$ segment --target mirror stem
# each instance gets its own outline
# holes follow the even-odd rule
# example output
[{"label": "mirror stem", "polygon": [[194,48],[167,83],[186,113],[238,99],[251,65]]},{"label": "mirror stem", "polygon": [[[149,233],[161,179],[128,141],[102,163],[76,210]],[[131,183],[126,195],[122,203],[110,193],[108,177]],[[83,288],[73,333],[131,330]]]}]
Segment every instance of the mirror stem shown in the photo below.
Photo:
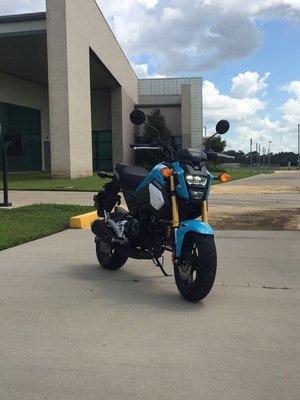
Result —
[{"label": "mirror stem", "polygon": [[159,134],[160,137],[160,133],[159,130],[154,127],[147,122],[144,122],[145,125],[154,131]]}]

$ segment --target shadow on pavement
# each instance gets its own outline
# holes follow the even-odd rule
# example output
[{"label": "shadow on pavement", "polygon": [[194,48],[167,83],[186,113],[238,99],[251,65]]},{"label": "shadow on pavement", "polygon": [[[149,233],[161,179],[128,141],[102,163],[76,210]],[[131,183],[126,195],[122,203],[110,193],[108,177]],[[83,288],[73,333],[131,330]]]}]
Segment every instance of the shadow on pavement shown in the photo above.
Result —
[{"label": "shadow on pavement", "polygon": [[[94,283],[93,290],[96,294],[115,300],[117,303],[126,304],[146,304],[176,312],[197,312],[206,305],[203,303],[193,304],[183,299],[177,290],[173,276],[168,278],[160,275],[153,275],[149,276],[141,275],[126,269],[126,265],[120,271],[109,271],[105,270],[96,264],[94,265],[87,264],[73,265],[68,268],[67,274],[70,278],[75,279],[88,281]],[[141,267],[141,269],[151,268],[151,264],[149,267],[145,266]]]}]

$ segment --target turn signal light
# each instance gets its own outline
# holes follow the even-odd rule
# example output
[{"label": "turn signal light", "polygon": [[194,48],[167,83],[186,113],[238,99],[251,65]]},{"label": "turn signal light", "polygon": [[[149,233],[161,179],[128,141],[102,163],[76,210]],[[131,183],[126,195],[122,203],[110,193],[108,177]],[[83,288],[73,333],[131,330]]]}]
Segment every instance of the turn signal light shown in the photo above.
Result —
[{"label": "turn signal light", "polygon": [[228,174],[225,173],[220,175],[219,176],[218,178],[220,182],[225,183],[230,181],[231,180],[231,176]]},{"label": "turn signal light", "polygon": [[160,171],[161,175],[166,178],[167,178],[171,177],[172,173],[172,170],[170,168],[166,167],[164,169],[163,167]]}]

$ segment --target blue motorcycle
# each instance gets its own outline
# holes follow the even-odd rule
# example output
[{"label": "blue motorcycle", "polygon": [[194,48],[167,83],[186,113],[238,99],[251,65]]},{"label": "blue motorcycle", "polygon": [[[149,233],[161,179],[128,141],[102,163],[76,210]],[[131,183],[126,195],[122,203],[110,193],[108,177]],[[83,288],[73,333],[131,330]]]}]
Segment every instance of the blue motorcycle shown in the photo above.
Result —
[{"label": "blue motorcycle", "polygon": [[[99,263],[105,269],[116,270],[122,267],[129,258],[145,260],[151,260],[167,276],[164,266],[164,251],[172,252],[175,279],[178,290],[184,298],[192,302],[199,302],[209,294],[214,284],[217,268],[217,255],[212,227],[208,223],[208,198],[212,182],[215,178],[206,168],[207,160],[214,159],[221,155],[209,150],[203,151],[199,149],[185,149],[178,154],[169,143],[162,140],[160,136],[156,144],[134,144],[129,146],[135,150],[160,150],[167,161],[156,165],[150,172],[141,167],[123,164],[116,164],[112,175],[102,171],[98,175],[102,178],[111,178],[103,190],[93,197],[100,218],[92,224],[92,231],[95,235],[96,252]],[[147,124],[145,114],[140,110],[134,110],[130,117],[133,124],[138,125]],[[216,125],[216,134],[225,134],[229,129],[229,122],[222,120]],[[223,173],[217,178],[224,183],[231,178]],[[121,192],[128,208],[121,207]]]}]

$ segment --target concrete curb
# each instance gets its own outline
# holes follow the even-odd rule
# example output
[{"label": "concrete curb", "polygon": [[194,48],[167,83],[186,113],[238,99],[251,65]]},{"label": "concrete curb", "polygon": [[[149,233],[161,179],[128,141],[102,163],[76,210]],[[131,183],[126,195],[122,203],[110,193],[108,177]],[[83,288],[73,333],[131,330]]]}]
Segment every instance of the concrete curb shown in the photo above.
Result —
[{"label": "concrete curb", "polygon": [[84,229],[90,227],[90,226],[95,220],[99,219],[98,214],[97,216],[97,211],[93,211],[93,212],[88,213],[72,217],[73,218],[70,218],[69,224],[70,228],[77,229]]}]

